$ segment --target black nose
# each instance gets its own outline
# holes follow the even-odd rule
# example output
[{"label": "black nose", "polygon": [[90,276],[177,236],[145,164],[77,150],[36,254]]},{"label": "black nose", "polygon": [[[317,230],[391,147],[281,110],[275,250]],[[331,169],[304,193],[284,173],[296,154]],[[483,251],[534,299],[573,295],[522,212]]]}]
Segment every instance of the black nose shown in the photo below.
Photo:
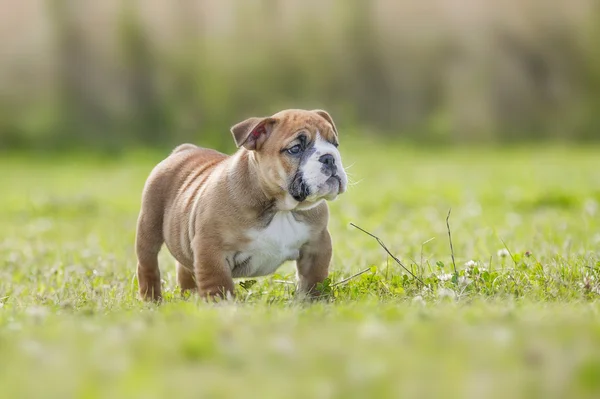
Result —
[{"label": "black nose", "polygon": [[324,154],[326,155],[322,155],[319,159],[319,161],[329,167],[333,167],[335,164],[335,160],[333,156],[334,155],[328,154]]}]

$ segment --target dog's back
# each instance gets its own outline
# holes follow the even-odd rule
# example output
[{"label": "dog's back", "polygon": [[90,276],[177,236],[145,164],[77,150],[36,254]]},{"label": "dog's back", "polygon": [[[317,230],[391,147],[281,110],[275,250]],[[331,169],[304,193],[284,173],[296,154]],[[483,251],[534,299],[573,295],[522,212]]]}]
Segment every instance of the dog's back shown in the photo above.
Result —
[{"label": "dog's back", "polygon": [[[201,175],[205,173],[224,160],[229,157],[222,153],[212,149],[204,148],[191,144],[183,144],[176,147],[169,156],[159,163],[151,172],[146,182],[142,198],[142,207],[151,210],[159,208],[164,209],[174,198],[177,192],[184,188],[186,188]],[[173,190],[172,187],[178,187],[178,190]]]},{"label": "dog's back", "polygon": [[199,147],[193,144],[187,143],[177,146],[172,152],[171,155],[179,153],[184,151],[191,150],[199,149],[202,147]]}]

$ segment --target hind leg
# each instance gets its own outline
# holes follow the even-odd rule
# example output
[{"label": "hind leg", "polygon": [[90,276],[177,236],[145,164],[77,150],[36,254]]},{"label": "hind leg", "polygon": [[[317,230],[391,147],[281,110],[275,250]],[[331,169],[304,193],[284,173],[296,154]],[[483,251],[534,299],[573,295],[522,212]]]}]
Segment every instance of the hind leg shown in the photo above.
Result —
[{"label": "hind leg", "polygon": [[160,272],[158,262],[158,255],[164,241],[162,233],[162,215],[159,216],[150,214],[142,209],[138,221],[136,240],[136,251],[138,260],[137,271],[139,286],[139,291],[141,298],[147,301],[161,301],[161,287]]},{"label": "hind leg", "polygon": [[177,279],[182,292],[183,293],[187,291],[195,290],[197,289],[197,285],[193,269],[183,265],[177,261]]}]

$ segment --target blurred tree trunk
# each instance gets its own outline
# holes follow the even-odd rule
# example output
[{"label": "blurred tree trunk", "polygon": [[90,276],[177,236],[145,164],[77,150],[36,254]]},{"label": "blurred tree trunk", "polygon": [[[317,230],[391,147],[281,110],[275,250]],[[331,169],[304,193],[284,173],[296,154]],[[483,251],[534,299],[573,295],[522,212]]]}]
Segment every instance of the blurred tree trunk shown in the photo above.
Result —
[{"label": "blurred tree trunk", "polygon": [[125,123],[126,129],[131,131],[140,141],[151,145],[164,143],[169,141],[169,133],[168,108],[163,101],[157,85],[156,57],[148,36],[144,29],[139,13],[139,9],[130,1],[124,1],[119,20],[119,40],[121,52],[123,59],[125,90],[130,112]]},{"label": "blurred tree trunk", "polygon": [[101,98],[94,93],[91,79],[95,67],[94,50],[85,41],[85,34],[78,14],[82,3],[77,0],[54,0],[49,4],[50,14],[54,23],[56,37],[58,68],[58,109],[60,120],[57,135],[64,140],[74,142],[97,141],[93,138],[104,128],[108,127],[108,117],[102,105]]}]

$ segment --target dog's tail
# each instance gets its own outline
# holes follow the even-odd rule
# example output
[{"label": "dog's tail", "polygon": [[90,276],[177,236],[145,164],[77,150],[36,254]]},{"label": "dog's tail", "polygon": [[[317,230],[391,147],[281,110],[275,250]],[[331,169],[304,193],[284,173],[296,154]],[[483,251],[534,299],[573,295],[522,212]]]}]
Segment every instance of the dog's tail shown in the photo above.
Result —
[{"label": "dog's tail", "polygon": [[198,149],[199,147],[193,144],[186,143],[178,146],[172,151],[172,154],[180,153],[181,152],[191,150]]}]

